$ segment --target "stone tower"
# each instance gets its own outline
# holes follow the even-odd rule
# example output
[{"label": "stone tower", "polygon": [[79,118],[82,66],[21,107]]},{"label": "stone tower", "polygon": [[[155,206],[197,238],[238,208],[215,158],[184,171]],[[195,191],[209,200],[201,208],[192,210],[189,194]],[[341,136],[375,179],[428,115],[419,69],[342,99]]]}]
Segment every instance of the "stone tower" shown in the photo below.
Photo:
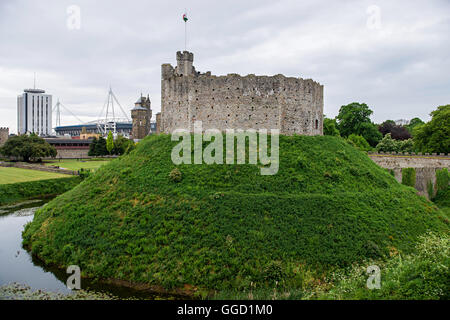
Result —
[{"label": "stone tower", "polygon": [[1,127],[0,130],[0,147],[4,145],[8,139],[9,135],[9,128],[5,128]]},{"label": "stone tower", "polygon": [[135,106],[131,111],[132,123],[132,138],[136,140],[140,140],[146,137],[150,133],[151,127],[150,121],[152,116],[151,104],[149,96],[145,97],[142,96],[136,101]]},{"label": "stone tower", "polygon": [[193,66],[193,62],[194,58],[193,53],[187,51],[183,51],[183,52],[178,51],[176,55],[177,57],[177,62],[176,73],[181,76],[188,76],[195,73],[195,69]]}]

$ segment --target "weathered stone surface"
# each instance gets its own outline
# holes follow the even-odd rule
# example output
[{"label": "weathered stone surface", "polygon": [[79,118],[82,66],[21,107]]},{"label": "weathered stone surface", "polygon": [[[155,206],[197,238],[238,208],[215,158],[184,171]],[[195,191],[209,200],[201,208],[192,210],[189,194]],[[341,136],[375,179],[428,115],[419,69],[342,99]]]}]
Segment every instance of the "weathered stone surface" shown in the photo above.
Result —
[{"label": "weathered stone surface", "polygon": [[428,182],[431,181],[435,186],[436,180],[436,169],[450,168],[450,156],[433,157],[415,156],[393,156],[369,154],[370,158],[381,167],[394,171],[394,175],[398,182],[402,182],[402,168],[414,168],[416,172],[416,182],[415,187],[420,195],[422,195],[428,198],[427,187]]},{"label": "weathered stone surface", "polygon": [[161,119],[159,124],[161,132],[170,133],[177,129],[185,129],[193,132],[195,121],[202,121],[203,130],[212,129],[279,129],[281,134],[323,135],[323,86],[309,79],[305,80],[300,78],[286,77],[282,75],[264,76],[228,74],[227,76],[214,76],[208,72],[203,74],[196,72],[193,66],[193,53],[186,52],[177,52],[177,68],[173,67],[169,64],[162,64],[161,103]]},{"label": "weathered stone surface", "polygon": [[139,140],[144,138],[150,133],[151,129],[151,119],[152,115],[151,104],[150,98],[141,96],[135,104],[135,107],[131,110],[132,124],[132,132],[131,134],[133,139]]},{"label": "weathered stone surface", "polygon": [[1,127],[0,130],[0,147],[4,145],[8,139],[9,135],[9,128],[5,128]]}]

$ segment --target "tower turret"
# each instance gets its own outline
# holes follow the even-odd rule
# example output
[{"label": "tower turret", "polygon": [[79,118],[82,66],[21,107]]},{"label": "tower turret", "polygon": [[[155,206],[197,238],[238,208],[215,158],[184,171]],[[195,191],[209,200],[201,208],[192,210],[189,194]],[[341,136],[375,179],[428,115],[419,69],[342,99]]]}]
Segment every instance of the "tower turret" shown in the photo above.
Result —
[{"label": "tower turret", "polygon": [[135,107],[131,110],[132,124],[132,135],[133,139],[137,139],[138,140],[142,139],[150,133],[151,127],[150,121],[152,116],[151,103],[148,95],[147,99],[146,97],[141,96],[135,103]]},{"label": "tower turret", "polygon": [[195,69],[193,66],[193,61],[194,57],[193,53],[187,51],[183,51],[183,52],[178,51],[177,54],[177,66],[176,71],[178,75],[187,76],[195,73]]}]

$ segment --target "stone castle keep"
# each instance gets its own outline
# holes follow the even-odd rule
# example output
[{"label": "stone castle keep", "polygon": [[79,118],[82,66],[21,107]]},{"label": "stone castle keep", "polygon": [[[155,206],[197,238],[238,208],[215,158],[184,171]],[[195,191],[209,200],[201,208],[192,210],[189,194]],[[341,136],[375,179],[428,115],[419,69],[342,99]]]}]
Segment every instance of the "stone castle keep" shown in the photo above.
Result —
[{"label": "stone castle keep", "polygon": [[282,75],[264,76],[229,74],[225,76],[213,76],[210,72],[202,73],[196,71],[193,65],[193,52],[177,52],[177,64],[175,68],[169,64],[162,64],[161,97],[161,115],[157,125],[160,132],[169,133],[176,129],[186,129],[192,132],[194,128],[194,121],[202,121],[203,130],[212,129],[224,130],[229,129],[279,129],[281,134],[323,135],[323,86],[313,80],[290,77],[286,77]]}]

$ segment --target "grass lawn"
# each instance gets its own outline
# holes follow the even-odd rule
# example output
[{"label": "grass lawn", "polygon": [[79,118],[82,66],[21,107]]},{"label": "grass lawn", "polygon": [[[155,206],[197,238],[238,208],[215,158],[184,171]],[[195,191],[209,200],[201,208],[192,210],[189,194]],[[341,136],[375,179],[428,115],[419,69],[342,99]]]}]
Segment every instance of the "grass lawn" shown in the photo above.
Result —
[{"label": "grass lawn", "polygon": [[35,170],[18,168],[10,167],[0,167],[0,184],[10,184],[14,183],[32,181],[49,179],[60,178],[65,178],[69,177],[68,175],[39,171]]},{"label": "grass lawn", "polygon": [[104,164],[109,162],[111,160],[80,160],[82,161],[75,159],[66,159],[59,161],[60,160],[55,160],[45,161],[44,165],[55,165],[65,169],[72,170],[78,170],[82,168],[86,169],[90,169],[94,170],[98,168]]}]

